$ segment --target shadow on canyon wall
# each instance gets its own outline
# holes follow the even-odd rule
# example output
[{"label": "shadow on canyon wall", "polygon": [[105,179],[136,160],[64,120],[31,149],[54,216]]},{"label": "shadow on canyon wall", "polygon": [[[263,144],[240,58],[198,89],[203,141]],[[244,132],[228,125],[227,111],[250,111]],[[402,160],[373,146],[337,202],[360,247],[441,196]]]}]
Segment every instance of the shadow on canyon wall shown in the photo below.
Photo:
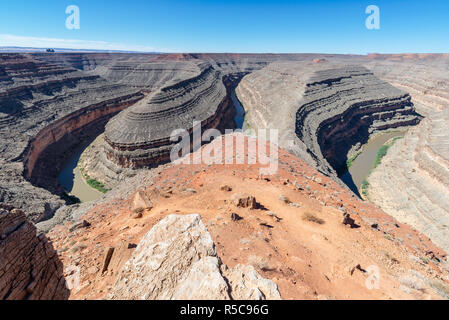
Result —
[{"label": "shadow on canyon wall", "polygon": [[15,209],[11,206],[0,204],[0,300],[67,300],[70,294],[63,272],[63,265],[51,243],[43,234],[37,234],[37,230],[33,223],[28,221],[25,215],[21,210]]}]

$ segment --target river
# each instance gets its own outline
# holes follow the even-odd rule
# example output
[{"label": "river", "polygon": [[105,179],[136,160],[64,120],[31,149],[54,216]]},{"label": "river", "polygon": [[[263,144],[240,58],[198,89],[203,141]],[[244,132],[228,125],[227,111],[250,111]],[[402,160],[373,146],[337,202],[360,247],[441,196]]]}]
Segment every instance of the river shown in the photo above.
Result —
[{"label": "river", "polygon": [[101,197],[103,193],[91,187],[87,184],[78,167],[77,166],[82,153],[86,149],[88,145],[84,145],[77,148],[72,156],[64,165],[58,177],[59,182],[67,193],[72,195],[78,198],[82,202],[87,202],[95,200]]},{"label": "river", "polygon": [[244,132],[246,129],[245,116],[245,111],[243,107],[237,97],[235,93],[235,91],[233,91],[231,95],[231,99],[233,102],[236,112],[236,114],[234,118],[234,121],[236,125],[236,129],[242,129]]},{"label": "river", "polygon": [[[70,158],[64,165],[58,177],[59,182],[67,193],[77,197],[82,202],[87,202],[95,200],[101,197],[104,194],[91,187],[87,184],[78,167],[77,166],[80,158],[85,149],[91,144],[89,143],[78,147]],[[246,125],[244,121],[245,111],[236,96],[235,92],[232,92],[231,96],[236,112],[234,119],[237,129],[241,129],[245,130]]]},{"label": "river", "polygon": [[377,135],[369,140],[366,144],[362,146],[361,152],[358,156],[353,162],[351,166],[348,171],[339,177],[356,195],[360,196],[360,191],[362,183],[369,174],[373,166],[376,159],[379,148],[389,140],[395,137],[403,136],[405,132],[397,131],[389,132],[382,134]]}]

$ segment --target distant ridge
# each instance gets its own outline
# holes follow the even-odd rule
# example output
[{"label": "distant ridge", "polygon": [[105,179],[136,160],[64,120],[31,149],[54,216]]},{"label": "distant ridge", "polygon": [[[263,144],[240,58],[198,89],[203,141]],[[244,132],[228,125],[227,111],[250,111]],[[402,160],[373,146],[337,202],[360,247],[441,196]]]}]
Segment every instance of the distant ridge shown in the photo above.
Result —
[{"label": "distant ridge", "polygon": [[[79,49],[57,48],[50,48],[55,50],[56,53],[65,53],[63,52],[70,53],[128,53],[151,54],[163,54],[163,52],[150,52],[136,51],[114,50],[110,50],[88,49]],[[49,48],[22,47],[13,47],[15,46],[7,47],[0,47],[0,53],[9,53],[7,52],[15,53],[19,52],[24,53],[47,52],[45,51]]]}]

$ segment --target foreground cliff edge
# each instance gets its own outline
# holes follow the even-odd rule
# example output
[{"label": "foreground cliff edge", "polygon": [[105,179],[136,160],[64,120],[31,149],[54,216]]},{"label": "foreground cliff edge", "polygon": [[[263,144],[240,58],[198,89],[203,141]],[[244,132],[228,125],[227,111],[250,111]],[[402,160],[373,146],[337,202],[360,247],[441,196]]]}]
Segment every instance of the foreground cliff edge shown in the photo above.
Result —
[{"label": "foreground cliff edge", "polygon": [[[146,181],[138,190],[122,200],[112,194],[106,195],[107,201],[96,205],[82,216],[79,221],[55,227],[48,234],[66,270],[65,275],[71,283],[76,276],[78,285],[71,290],[70,299],[230,299],[278,299],[431,299],[448,298],[446,253],[432,244],[429,239],[406,225],[399,223],[372,205],[357,199],[347,190],[331,179],[317,172],[299,159],[279,149],[279,169],[276,175],[260,176],[260,165],[215,164],[207,165],[169,164],[150,177],[144,171],[128,182]],[[224,143],[224,137],[212,141],[214,148]],[[73,273],[74,267],[79,267],[77,274]]]}]

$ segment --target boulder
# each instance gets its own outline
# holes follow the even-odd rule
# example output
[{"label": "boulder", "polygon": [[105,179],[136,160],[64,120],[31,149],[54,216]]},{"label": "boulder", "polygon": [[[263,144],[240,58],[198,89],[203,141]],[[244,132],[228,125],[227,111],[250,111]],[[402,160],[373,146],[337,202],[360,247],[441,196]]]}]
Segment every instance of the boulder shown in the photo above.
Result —
[{"label": "boulder", "polygon": [[145,209],[152,209],[153,207],[153,205],[151,201],[147,195],[144,191],[138,191],[135,195],[133,201],[132,206],[133,212],[134,210]]},{"label": "boulder", "polygon": [[256,209],[257,207],[257,203],[255,197],[252,196],[248,194],[244,193],[245,194],[233,194],[231,198],[232,203],[236,206],[238,207],[245,208]]},{"label": "boulder", "polygon": [[197,299],[202,299],[226,300],[234,298],[241,299],[263,299],[280,298],[276,284],[270,280],[264,279],[252,267],[240,266],[228,270],[217,255],[214,242],[198,214],[191,215],[169,215],[153,227],[142,239],[130,258],[124,265],[109,296],[110,299],[136,299],[151,300],[168,299],[172,300]]}]

